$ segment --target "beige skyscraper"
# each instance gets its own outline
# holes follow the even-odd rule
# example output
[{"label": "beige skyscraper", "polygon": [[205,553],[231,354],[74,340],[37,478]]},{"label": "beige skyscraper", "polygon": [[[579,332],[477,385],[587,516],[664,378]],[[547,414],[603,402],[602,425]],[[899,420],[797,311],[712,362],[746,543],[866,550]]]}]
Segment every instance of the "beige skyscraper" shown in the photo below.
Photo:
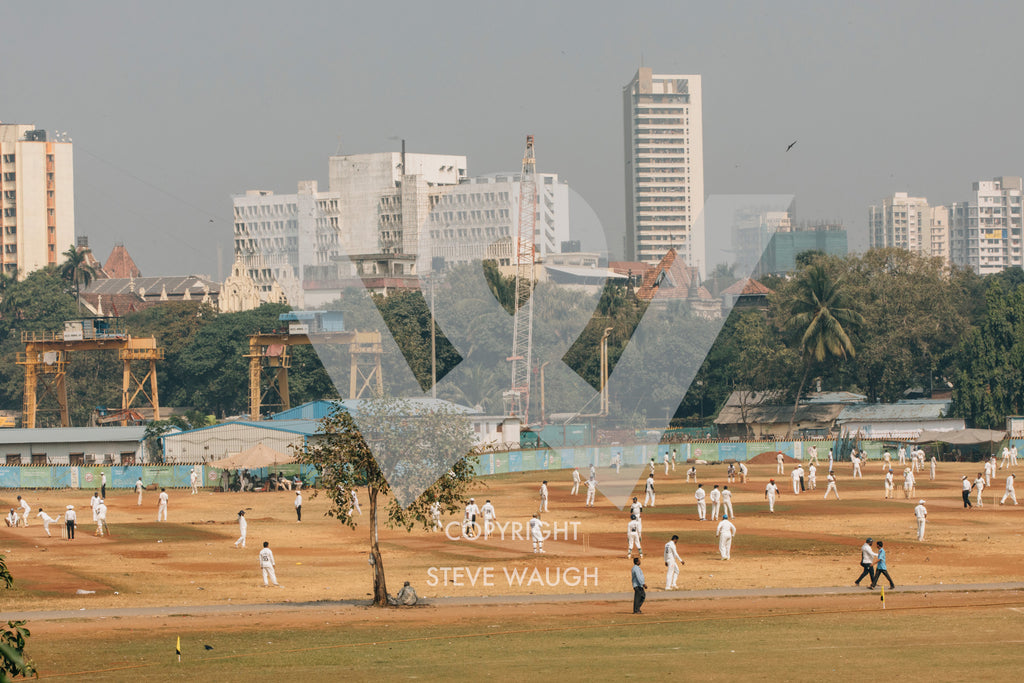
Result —
[{"label": "beige skyscraper", "polygon": [[75,243],[73,165],[72,144],[68,142],[48,140],[46,130],[36,130],[33,125],[0,123],[0,203],[2,207],[0,243],[0,262],[4,272],[10,274],[16,271],[21,276],[50,264],[57,263],[62,252]]},{"label": "beige skyscraper", "polygon": [[930,206],[926,197],[911,197],[905,192],[897,192],[883,200],[881,205],[874,205],[869,208],[869,248],[897,247],[924,256],[936,256],[950,261],[949,217],[949,208],[944,206]]},{"label": "beige skyscraper", "polygon": [[704,267],[704,236],[701,229],[695,231],[695,222],[704,207],[701,76],[654,74],[650,68],[642,67],[623,91],[626,205],[626,259],[656,264],[672,246],[692,266]]}]

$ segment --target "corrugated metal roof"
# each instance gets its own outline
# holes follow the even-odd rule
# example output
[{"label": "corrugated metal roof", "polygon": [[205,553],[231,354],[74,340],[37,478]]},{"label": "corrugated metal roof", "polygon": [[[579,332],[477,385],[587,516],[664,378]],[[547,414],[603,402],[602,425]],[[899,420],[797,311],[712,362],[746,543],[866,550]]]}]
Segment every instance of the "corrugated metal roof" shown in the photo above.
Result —
[{"label": "corrugated metal roof", "polygon": [[78,443],[123,441],[121,442],[139,441],[143,439],[146,427],[142,426],[113,426],[105,427],[34,428],[0,429],[0,444],[33,443]]},{"label": "corrugated metal roof", "polygon": [[854,421],[913,421],[928,420],[945,417],[951,407],[951,401],[940,399],[923,399],[921,400],[900,401],[894,404],[873,404],[847,405],[839,415],[838,422],[842,423]]},{"label": "corrugated metal roof", "polygon": [[[271,422],[277,422],[301,419],[319,420],[328,415],[333,410],[334,406],[339,404],[348,411],[354,414],[359,414],[362,403],[369,399],[345,399],[340,401],[326,400],[311,401],[279,413],[271,417]],[[418,412],[434,410],[438,407],[445,407],[461,414],[481,414],[479,410],[441,399],[425,398],[408,398],[402,400],[411,406],[414,414]]]}]

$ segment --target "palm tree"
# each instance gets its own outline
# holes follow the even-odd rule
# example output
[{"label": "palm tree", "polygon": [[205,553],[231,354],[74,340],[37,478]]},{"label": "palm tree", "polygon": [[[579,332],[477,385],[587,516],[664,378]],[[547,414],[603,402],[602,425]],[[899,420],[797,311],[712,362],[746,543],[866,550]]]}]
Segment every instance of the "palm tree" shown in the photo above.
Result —
[{"label": "palm tree", "polygon": [[857,354],[849,334],[865,321],[863,316],[848,305],[839,279],[833,280],[821,264],[812,264],[805,269],[796,284],[796,296],[790,306],[791,316],[786,326],[802,331],[799,346],[799,351],[804,363],[804,370],[797,393],[787,435],[787,439],[792,431],[801,396],[812,362],[822,363],[828,359],[842,360],[853,357]]},{"label": "palm tree", "polygon": [[96,269],[88,262],[87,256],[91,254],[89,247],[78,248],[72,245],[62,254],[66,260],[60,267],[60,276],[73,285],[79,312],[81,307],[80,296],[80,289],[83,283],[86,287],[97,275]]}]

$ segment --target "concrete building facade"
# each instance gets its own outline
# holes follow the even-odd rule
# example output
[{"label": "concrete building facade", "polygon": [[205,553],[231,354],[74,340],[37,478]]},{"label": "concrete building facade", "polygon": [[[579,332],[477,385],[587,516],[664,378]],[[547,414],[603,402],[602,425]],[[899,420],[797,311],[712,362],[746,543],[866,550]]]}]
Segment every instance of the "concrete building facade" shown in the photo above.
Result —
[{"label": "concrete building facade", "polygon": [[896,247],[924,256],[940,257],[947,262],[950,258],[949,209],[943,206],[931,206],[925,197],[911,197],[905,192],[897,192],[884,199],[880,205],[872,205],[869,209],[869,248]]},{"label": "concrete building facade", "polygon": [[978,181],[973,184],[973,196],[966,202],[954,203],[950,209],[950,249],[953,263],[970,268],[981,275],[996,273],[1012,266],[1024,266],[1024,256],[1022,240],[1024,190],[1021,177],[1001,176],[989,181]]},{"label": "concrete building facade", "polygon": [[58,261],[62,252],[75,243],[73,155],[71,142],[49,140],[46,131],[29,124],[0,124],[0,263],[4,273],[24,275]]},{"label": "concrete building facade", "polygon": [[623,90],[626,206],[626,259],[656,264],[671,247],[690,265],[704,267],[704,236],[697,219],[703,211],[704,197],[701,76],[654,74],[650,68],[642,66]]}]

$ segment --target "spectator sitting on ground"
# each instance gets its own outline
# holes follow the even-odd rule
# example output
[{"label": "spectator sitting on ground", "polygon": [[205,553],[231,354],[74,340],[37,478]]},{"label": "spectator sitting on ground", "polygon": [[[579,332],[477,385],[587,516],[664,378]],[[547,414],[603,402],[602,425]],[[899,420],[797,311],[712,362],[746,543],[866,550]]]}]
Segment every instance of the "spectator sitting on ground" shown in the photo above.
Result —
[{"label": "spectator sitting on ground", "polygon": [[388,599],[389,604],[395,606],[412,606],[418,603],[418,597],[415,591],[411,586],[410,581],[405,581],[403,587],[399,592],[397,596],[389,596]]}]

